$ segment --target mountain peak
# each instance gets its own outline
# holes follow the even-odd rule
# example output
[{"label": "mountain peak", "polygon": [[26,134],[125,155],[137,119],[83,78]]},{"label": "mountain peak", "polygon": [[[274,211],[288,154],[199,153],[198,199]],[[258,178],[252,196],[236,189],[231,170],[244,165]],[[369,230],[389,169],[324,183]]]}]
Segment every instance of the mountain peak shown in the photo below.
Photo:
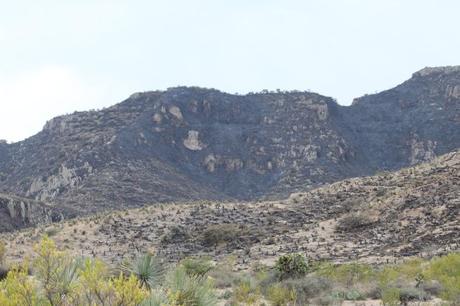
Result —
[{"label": "mountain peak", "polygon": [[439,74],[447,74],[456,73],[460,72],[460,66],[440,66],[438,67],[426,67],[414,73],[413,76],[415,77],[419,76],[422,77],[430,75]]}]

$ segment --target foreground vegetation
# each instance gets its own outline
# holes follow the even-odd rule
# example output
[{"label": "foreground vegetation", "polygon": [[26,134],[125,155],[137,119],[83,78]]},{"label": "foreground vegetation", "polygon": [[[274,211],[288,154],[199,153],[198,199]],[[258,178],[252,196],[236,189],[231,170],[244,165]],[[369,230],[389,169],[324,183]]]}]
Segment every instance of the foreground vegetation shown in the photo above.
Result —
[{"label": "foreground vegetation", "polygon": [[[356,263],[336,265],[326,262],[309,262],[300,254],[281,255],[273,268],[259,264],[254,265],[250,271],[240,272],[233,271],[233,260],[230,256],[226,261],[215,264],[206,258],[188,258],[173,266],[150,254],[142,255],[131,261],[126,261],[115,267],[110,267],[98,258],[75,258],[57,248],[52,240],[46,236],[34,247],[35,255],[31,258],[26,258],[21,264],[3,268],[0,274],[0,305],[10,306],[23,305],[35,306],[62,305],[133,305],[165,306],[194,305],[198,306],[219,305],[335,305],[347,300],[379,299],[385,305],[405,305],[413,301],[427,301],[437,297],[446,305],[460,305],[460,252],[429,260],[411,259],[399,264],[379,266]],[[8,250],[0,242],[0,260],[4,267],[3,256]]]}]

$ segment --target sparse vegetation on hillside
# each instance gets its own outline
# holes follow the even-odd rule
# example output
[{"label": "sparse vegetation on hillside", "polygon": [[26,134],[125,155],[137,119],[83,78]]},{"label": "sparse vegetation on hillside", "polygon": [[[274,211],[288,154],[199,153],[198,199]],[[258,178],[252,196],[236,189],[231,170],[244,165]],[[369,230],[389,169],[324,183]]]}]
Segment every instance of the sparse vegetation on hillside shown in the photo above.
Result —
[{"label": "sparse vegetation on hillside", "polygon": [[[370,299],[380,299],[384,305],[406,305],[410,302],[429,301],[436,297],[443,300],[444,305],[458,305],[460,301],[460,253],[453,253],[429,260],[419,259],[408,260],[402,263],[375,266],[356,262],[336,265],[328,262],[315,262],[308,265],[306,260],[299,254],[292,254],[281,256],[274,267],[261,265],[255,266],[250,270],[231,274],[231,260],[213,265],[207,258],[190,258],[168,267],[159,259],[151,255],[145,255],[119,267],[111,267],[98,258],[75,258],[57,248],[53,240],[45,236],[34,248],[35,252],[31,260],[24,260],[21,264],[11,266],[6,278],[0,281],[0,305],[10,306],[87,305],[152,306],[169,306],[256,305],[288,306],[301,305],[334,305],[346,300],[355,301]],[[215,284],[220,282],[225,292],[219,293]],[[219,279],[229,277],[224,283]]]},{"label": "sparse vegetation on hillside", "polygon": [[164,257],[166,261],[177,262],[189,256],[208,256],[217,262],[230,255],[235,257],[237,269],[246,270],[257,261],[273,264],[279,256],[292,253],[307,254],[311,260],[326,260],[338,262],[349,262],[359,259],[365,259],[372,263],[390,263],[409,256],[421,255],[429,257],[459,250],[460,245],[459,216],[460,153],[454,152],[429,163],[379,176],[349,179],[341,182],[315,189],[307,193],[298,193],[285,200],[249,202],[215,202],[205,201],[151,205],[138,209],[129,209],[74,219],[0,235],[0,239],[6,241],[11,250],[7,255],[7,260],[18,261],[28,254],[41,235],[46,234],[74,255],[98,257],[111,264],[116,264],[126,259],[130,260],[139,253],[155,253]]},{"label": "sparse vegetation on hillside", "polygon": [[186,274],[183,266],[179,265],[170,268],[164,279],[162,277],[166,268],[162,262],[149,255],[145,255],[125,266],[114,270],[101,260],[89,258],[75,258],[70,256],[65,252],[58,250],[53,241],[46,236],[34,247],[35,253],[31,264],[26,260],[19,265],[14,265],[8,273],[6,278],[0,282],[0,305],[13,306],[97,305],[131,306],[140,305],[191,305],[204,306],[215,305],[215,295],[212,282],[209,278],[195,278]]}]

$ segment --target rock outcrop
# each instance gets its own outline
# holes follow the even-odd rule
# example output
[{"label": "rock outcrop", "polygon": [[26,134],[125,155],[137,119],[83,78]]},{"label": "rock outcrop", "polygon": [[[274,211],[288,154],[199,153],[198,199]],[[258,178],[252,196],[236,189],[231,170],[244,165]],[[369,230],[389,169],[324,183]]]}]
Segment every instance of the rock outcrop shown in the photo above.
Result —
[{"label": "rock outcrop", "polygon": [[25,227],[41,224],[45,224],[62,220],[64,216],[52,207],[44,203],[29,199],[22,198],[10,195],[0,194],[0,232],[6,231],[10,231]]}]

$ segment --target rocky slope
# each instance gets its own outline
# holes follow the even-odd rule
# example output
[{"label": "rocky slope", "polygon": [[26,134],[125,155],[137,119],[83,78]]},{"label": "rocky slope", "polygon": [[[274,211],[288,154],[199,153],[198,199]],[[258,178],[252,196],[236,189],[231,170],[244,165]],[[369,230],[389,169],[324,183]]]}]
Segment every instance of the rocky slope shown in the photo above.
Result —
[{"label": "rocky slope", "polygon": [[242,203],[201,202],[180,204],[165,204],[111,213],[63,222],[47,228],[42,227],[0,236],[9,243],[9,260],[20,260],[44,232],[52,232],[58,244],[80,255],[99,256],[110,262],[118,262],[139,252],[153,251],[173,261],[190,255],[208,255],[221,261],[230,254],[237,258],[237,267],[245,269],[255,262],[271,263],[281,254],[300,252],[313,259],[325,259],[340,262],[359,260],[373,262],[392,262],[405,256],[420,255],[427,256],[460,250],[460,150],[442,156],[431,162],[393,172],[385,172],[376,176],[348,179],[304,193],[293,194],[288,200]]},{"label": "rocky slope", "polygon": [[84,214],[107,209],[140,206],[146,203],[205,199],[209,200],[250,199],[274,196],[280,198],[289,194],[349,177],[369,175],[382,170],[392,170],[431,159],[435,156],[460,147],[460,67],[438,68],[427,68],[415,73],[411,79],[388,91],[359,98],[349,107],[340,106],[331,98],[308,92],[266,92],[241,96],[223,93],[216,90],[182,87],[161,91],[138,93],[121,103],[101,111],[80,112],[55,118],[49,121],[40,133],[22,142],[11,144],[0,143],[0,191],[58,204],[70,213]]}]

